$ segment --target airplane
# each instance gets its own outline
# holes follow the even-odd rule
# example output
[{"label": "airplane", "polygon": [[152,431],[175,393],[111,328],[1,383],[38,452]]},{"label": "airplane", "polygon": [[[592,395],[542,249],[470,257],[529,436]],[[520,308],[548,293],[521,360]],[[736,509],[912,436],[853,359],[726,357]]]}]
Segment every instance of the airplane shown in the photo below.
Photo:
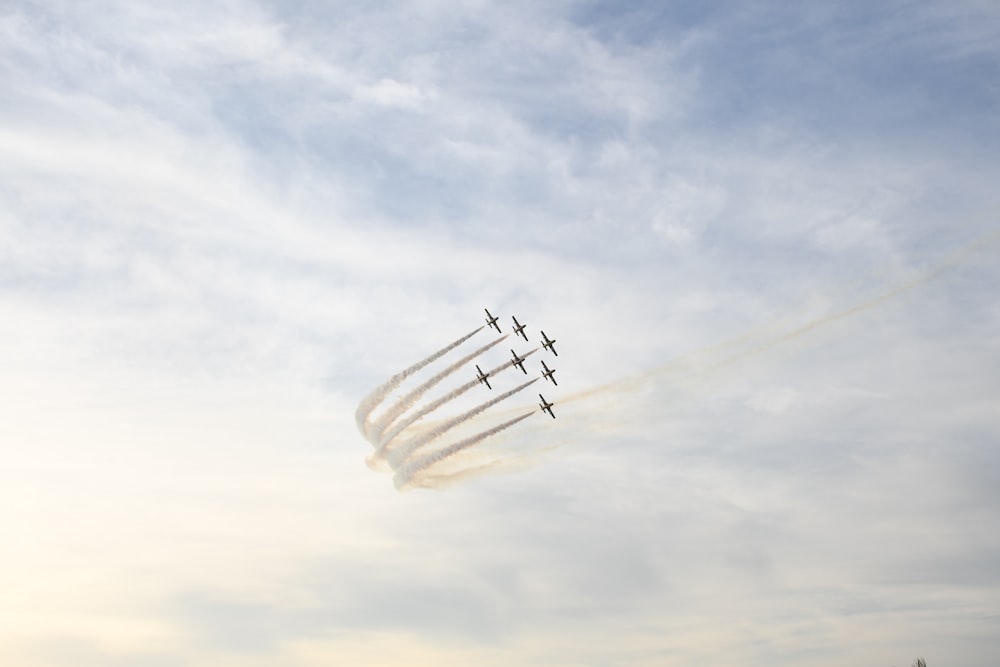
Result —
[{"label": "airplane", "polygon": [[523,365],[525,357],[520,357],[511,349],[513,356],[513,365],[520,368],[526,375],[527,373]]},{"label": "airplane", "polygon": [[553,403],[547,402],[541,394],[539,394],[540,399],[543,402],[539,404],[543,411],[548,413],[554,420],[555,416],[552,410]]},{"label": "airplane", "polygon": [[555,350],[554,347],[555,340],[549,340],[542,330],[543,348],[550,350],[555,356],[559,356]]},{"label": "airplane", "polygon": [[488,389],[492,389],[488,380],[489,373],[483,373],[477,364],[476,366],[479,383],[485,383]]},{"label": "airplane", "polygon": [[525,325],[520,324],[516,319],[516,317],[512,317],[515,325],[514,330],[515,334],[519,335],[526,341],[528,340],[526,335],[524,332]]},{"label": "airplane", "polygon": [[487,322],[488,326],[496,329],[498,333],[501,331],[497,323],[498,318],[493,316],[489,313],[488,309],[484,309],[486,313],[487,317]]},{"label": "airplane", "polygon": [[558,384],[555,379],[554,376],[555,369],[549,369],[543,360],[541,363],[543,368],[542,376],[547,379],[551,380],[556,387]]}]

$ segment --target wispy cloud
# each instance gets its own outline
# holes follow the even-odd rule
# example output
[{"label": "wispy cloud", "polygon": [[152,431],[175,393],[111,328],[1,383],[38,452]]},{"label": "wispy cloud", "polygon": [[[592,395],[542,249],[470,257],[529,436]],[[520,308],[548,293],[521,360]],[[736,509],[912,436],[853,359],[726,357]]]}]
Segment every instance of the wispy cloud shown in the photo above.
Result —
[{"label": "wispy cloud", "polygon": [[[775,3],[669,6],[658,3],[274,3],[234,0],[213,6],[10,2],[0,13],[0,511],[3,530],[0,661],[21,665],[234,664],[422,661],[435,664],[908,663],[990,665],[998,649],[990,621],[998,609],[996,455],[997,245],[986,242],[952,262],[955,251],[997,229],[999,14],[988,1],[797,6]],[[449,491],[400,493],[363,463],[368,449],[351,418],[358,400],[380,381],[480,325],[483,306],[559,338],[557,420],[527,419],[463,451]],[[464,477],[468,471],[527,458],[520,475]],[[629,391],[569,401],[624,379]],[[517,418],[519,404],[490,423]]]}]

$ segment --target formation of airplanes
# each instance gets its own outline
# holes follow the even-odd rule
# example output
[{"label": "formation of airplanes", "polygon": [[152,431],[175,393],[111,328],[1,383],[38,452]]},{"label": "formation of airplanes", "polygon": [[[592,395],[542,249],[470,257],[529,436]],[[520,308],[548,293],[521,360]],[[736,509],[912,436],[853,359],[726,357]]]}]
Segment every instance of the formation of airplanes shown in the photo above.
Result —
[{"label": "formation of airplanes", "polygon": [[[541,377],[552,382],[554,386],[559,386],[554,376],[556,369],[548,367],[543,359]],[[542,348],[549,351],[554,355],[558,356],[554,346],[556,340],[548,338],[544,331],[541,331],[542,343]],[[521,357],[511,348],[512,360],[511,365],[521,369],[523,373],[527,375],[524,363],[527,355]],[[512,316],[514,334],[521,336],[524,340],[529,341],[525,331],[525,325],[520,323],[516,317]],[[501,333],[500,327],[498,323],[499,318],[492,315],[487,308],[485,310],[487,327],[492,328]],[[485,384],[489,390],[493,389],[488,381],[491,373],[482,371],[476,364],[477,378],[480,384]],[[543,412],[547,412],[554,420],[555,417],[552,408],[554,403],[546,401],[543,396],[539,394],[541,401],[540,406]]]}]

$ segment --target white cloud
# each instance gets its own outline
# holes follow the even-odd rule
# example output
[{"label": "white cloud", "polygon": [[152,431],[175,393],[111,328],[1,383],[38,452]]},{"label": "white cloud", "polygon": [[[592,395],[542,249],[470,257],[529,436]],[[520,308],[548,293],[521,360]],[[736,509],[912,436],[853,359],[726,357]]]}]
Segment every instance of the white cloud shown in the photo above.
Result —
[{"label": "white cloud", "polygon": [[780,414],[788,410],[796,401],[799,392],[787,387],[771,387],[762,389],[750,397],[748,403],[752,409],[775,414]]},{"label": "white cloud", "polygon": [[414,109],[420,106],[423,95],[418,87],[411,84],[402,83],[389,78],[384,78],[373,84],[358,87],[354,94],[358,99],[378,105],[408,109]]},{"label": "white cloud", "polygon": [[[987,620],[997,601],[996,484],[996,244],[940,261],[995,223],[995,96],[976,79],[993,63],[991,9],[969,3],[894,14],[883,8],[692,10],[593,5],[294,5],[228,1],[222,5],[9,6],[0,21],[0,400],[0,520],[9,539],[0,584],[14,603],[1,609],[0,660],[18,664],[328,664],[330,655],[380,665],[393,651],[414,661],[505,664],[802,662],[908,664],[926,641],[940,662],[988,665],[998,646]],[[559,338],[557,420],[532,420],[473,454],[526,464],[518,475],[478,477],[442,493],[398,493],[363,464],[369,448],[352,425],[355,402],[384,378],[481,323],[482,306]],[[570,395],[639,376],[573,402]]]},{"label": "white cloud", "polygon": [[697,186],[681,179],[677,179],[666,184],[662,196],[665,202],[664,209],[655,215],[653,229],[669,241],[675,243],[687,243],[700,236],[703,229],[710,224],[724,208],[726,199],[725,193],[717,186]]}]

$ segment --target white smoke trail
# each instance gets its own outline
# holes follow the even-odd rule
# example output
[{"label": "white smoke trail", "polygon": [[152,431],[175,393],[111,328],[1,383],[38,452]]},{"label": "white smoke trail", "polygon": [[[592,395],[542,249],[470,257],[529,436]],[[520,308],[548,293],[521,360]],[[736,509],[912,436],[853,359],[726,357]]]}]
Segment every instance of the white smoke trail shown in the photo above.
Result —
[{"label": "white smoke trail", "polygon": [[376,446],[376,451],[380,452],[390,438],[382,438],[386,429],[428,391],[469,362],[501,342],[510,335],[505,334],[465,356],[402,397],[385,412],[369,429],[369,440]]},{"label": "white smoke trail", "polygon": [[[469,447],[506,429],[535,414],[537,410],[528,412],[442,449],[438,451],[420,458],[398,469],[394,477],[395,488],[400,488],[411,482],[415,475]],[[537,380],[533,380],[525,385],[532,383]]]},{"label": "white smoke trail", "polygon": [[[479,379],[474,379],[443,396],[433,401],[398,423],[383,437],[378,440],[378,448],[385,448],[403,431],[411,425],[451,401],[456,399],[480,383]],[[487,370],[486,375],[492,377],[515,364],[512,359],[491,369]],[[538,347],[524,354],[524,359],[538,351]]]},{"label": "white smoke trail", "polygon": [[[452,401],[479,384],[479,379],[471,380],[455,390],[431,402],[394,426],[385,437],[379,439],[377,448],[379,452],[387,446],[405,429],[412,424],[422,419],[439,408],[446,403]],[[488,377],[492,377],[501,371],[514,365],[514,359],[509,359],[505,362],[485,372]],[[522,358],[526,359],[539,350],[536,348],[526,353]],[[493,345],[500,341],[494,341]]]},{"label": "white smoke trail", "polygon": [[[1000,240],[1000,231],[994,231],[951,253],[935,266],[884,292],[869,298],[856,305],[811,321],[758,342],[723,359],[699,368],[691,370],[678,379],[684,379],[710,374],[754,357],[766,351],[835,322],[853,317],[902,295],[936,278],[960,264],[981,249]],[[609,394],[625,394],[637,390],[649,381],[672,371],[678,370],[676,360],[657,367],[640,375],[623,379],[572,394],[561,399],[561,403],[565,404]]]},{"label": "white smoke trail", "polygon": [[479,384],[479,380],[475,379],[459,387],[453,391],[435,400],[395,425],[379,442],[379,447],[383,449],[391,444],[394,439],[404,430],[427,415],[433,412],[445,404],[456,399],[472,388]]},{"label": "white smoke trail", "polygon": [[[729,352],[720,358],[712,353],[708,358],[692,364],[684,363],[684,357],[656,367],[644,373],[587,389],[561,398],[560,404],[569,408],[569,404],[587,403],[587,408],[577,404],[574,419],[588,421],[588,432],[606,431],[630,422],[622,412],[622,406],[616,405],[614,410],[600,410],[592,401],[601,400],[613,402],[651,387],[650,382],[660,379],[669,374],[676,374],[675,382],[683,382],[693,378],[706,377],[759,355],[836,322],[849,319],[900,296],[941,275],[962,263],[976,252],[1000,240],[1000,232],[994,231],[951,253],[935,265],[904,282],[852,306],[755,341],[738,339],[700,351]],[[733,345],[742,343],[742,349],[732,350]]]},{"label": "white smoke trail", "polygon": [[[693,378],[703,378],[772,350],[832,323],[850,318],[910,291],[965,261],[973,253],[1000,240],[1000,232],[994,231],[942,259],[937,264],[911,276],[909,280],[853,305],[804,323],[750,335],[696,351],[632,377],[585,389],[560,399],[577,428],[563,435],[563,443],[539,437],[550,424],[532,423],[521,427],[517,448],[500,453],[500,458],[484,466],[474,453],[481,455],[505,438],[492,439],[485,449],[471,447],[526,419],[536,411],[518,414],[524,407],[500,408],[485,416],[484,411],[539,380],[535,378],[456,417],[417,425],[421,419],[456,399],[479,383],[474,379],[425,405],[416,405],[425,392],[480,352],[475,352],[390,406],[386,413],[372,423],[370,416],[405,379],[485,328],[481,327],[395,376],[363,399],[355,411],[359,429],[377,449],[372,460],[389,466],[395,473],[396,487],[433,486],[501,467],[519,461],[526,461],[537,452],[579,442],[581,435],[592,434],[598,438],[636,420],[631,415],[649,409],[642,392],[673,387],[679,390]],[[461,440],[453,444],[439,444],[452,429],[463,426]],[[465,433],[476,431],[498,418],[503,423],[463,438]],[[513,365],[512,359],[488,371],[491,376]]]},{"label": "white smoke trail", "polygon": [[479,415],[489,408],[514,395],[538,381],[538,378],[534,378],[489,400],[445,422],[431,430],[405,442],[395,450],[386,453],[389,459],[390,465],[395,469],[418,449],[442,436],[450,430]]},{"label": "white smoke trail", "polygon": [[369,427],[368,416],[384,399],[388,394],[396,388],[408,377],[457,347],[483,329],[483,325],[439,350],[423,360],[404,370],[394,375],[388,380],[362,399],[356,410],[356,424],[360,432],[370,441],[368,434]]}]

